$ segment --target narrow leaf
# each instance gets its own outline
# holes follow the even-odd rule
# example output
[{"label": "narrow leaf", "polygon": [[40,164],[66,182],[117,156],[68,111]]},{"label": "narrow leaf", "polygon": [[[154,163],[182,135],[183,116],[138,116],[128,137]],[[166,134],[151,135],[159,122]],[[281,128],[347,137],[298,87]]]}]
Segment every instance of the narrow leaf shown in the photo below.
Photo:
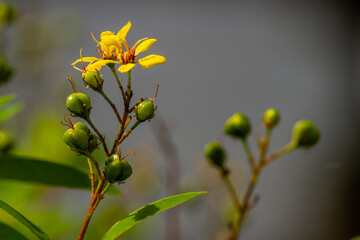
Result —
[{"label": "narrow leaf", "polygon": [[0,208],[1,208],[9,214],[11,215],[26,227],[32,232],[41,240],[48,240],[50,239],[47,234],[42,231],[41,229],[26,218],[20,213],[16,210],[1,200],[0,201]]},{"label": "narrow leaf", "polygon": [[29,240],[20,233],[19,232],[8,225],[4,223],[0,222],[0,239],[3,240]]},{"label": "narrow leaf", "polygon": [[0,99],[0,108],[2,107],[6,104],[12,100],[16,97],[15,94],[11,94],[9,95],[1,96]]},{"label": "narrow leaf", "polygon": [[[38,183],[55,186],[91,190],[91,183],[88,174],[85,173],[75,168],[57,163],[39,160],[26,157],[9,155],[0,155],[0,178],[4,178]],[[108,191],[109,194],[120,195],[120,191],[116,187],[111,186]]]},{"label": "narrow leaf", "polygon": [[19,112],[24,108],[24,104],[22,102],[19,102],[15,103],[0,109],[0,123],[1,123],[17,114]]},{"label": "narrow leaf", "polygon": [[112,240],[118,237],[133,226],[154,215],[176,206],[197,196],[198,196],[203,194],[207,192],[191,192],[172,196],[157,201],[147,205],[133,212],[123,219],[119,221],[109,229],[109,231],[103,236],[102,240]]}]

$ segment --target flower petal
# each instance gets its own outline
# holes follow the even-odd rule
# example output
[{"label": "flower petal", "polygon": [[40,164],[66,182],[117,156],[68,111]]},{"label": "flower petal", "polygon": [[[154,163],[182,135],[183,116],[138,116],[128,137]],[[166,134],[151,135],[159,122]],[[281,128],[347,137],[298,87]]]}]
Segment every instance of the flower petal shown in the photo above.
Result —
[{"label": "flower petal", "polygon": [[138,47],[136,47],[135,51],[135,55],[136,57],[139,53],[147,51],[153,44],[153,43],[157,41],[156,39],[148,39],[146,40],[141,43],[140,43]]},{"label": "flower petal", "polygon": [[[101,46],[104,48],[104,45],[109,46],[107,47],[114,46],[119,49],[121,48],[121,43],[117,37],[113,34],[102,34],[101,37]],[[110,52],[107,53],[110,54]],[[102,49],[104,50],[106,49]]]},{"label": "flower petal", "polygon": [[166,62],[166,58],[160,55],[156,55],[152,54],[153,55],[149,55],[139,60],[138,59],[138,63],[142,66],[142,68],[146,69],[151,67],[155,65],[162,64]]},{"label": "flower petal", "polygon": [[128,63],[128,64],[121,65],[118,69],[119,72],[124,73],[129,71],[134,67],[135,67],[136,64],[132,63]]},{"label": "flower petal", "polygon": [[100,60],[94,63],[90,63],[87,67],[86,70],[89,71],[100,71],[103,66],[109,63],[119,64],[121,63],[113,60]]},{"label": "flower petal", "polygon": [[[101,60],[100,58],[92,57],[84,57],[83,59],[82,57],[82,61],[85,62],[92,62],[96,61]],[[75,65],[76,63],[81,62],[81,59],[81,58],[77,60],[70,65]]]},{"label": "flower petal", "polygon": [[124,41],[128,32],[131,27],[131,23],[130,21],[117,33],[117,37],[118,37],[120,41]]}]

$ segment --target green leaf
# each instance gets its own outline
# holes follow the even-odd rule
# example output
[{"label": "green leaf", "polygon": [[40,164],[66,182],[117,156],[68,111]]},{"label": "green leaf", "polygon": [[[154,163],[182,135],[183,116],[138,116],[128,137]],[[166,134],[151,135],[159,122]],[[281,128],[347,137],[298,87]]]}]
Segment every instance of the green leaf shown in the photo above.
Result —
[{"label": "green leaf", "polygon": [[2,107],[15,98],[16,96],[15,94],[11,94],[9,95],[1,96],[0,99],[0,108]]},{"label": "green leaf", "polygon": [[350,239],[351,240],[360,240],[360,235],[356,236]]},{"label": "green leaf", "polygon": [[48,240],[50,239],[47,234],[42,231],[41,229],[26,218],[20,213],[16,210],[1,200],[0,201],[0,208],[1,208],[9,214],[11,215],[26,227],[32,232],[41,240]]},{"label": "green leaf", "polygon": [[207,192],[191,192],[172,196],[157,201],[147,205],[133,212],[123,219],[119,221],[111,227],[107,233],[103,236],[102,240],[112,240],[118,237],[133,226],[154,215],[176,206],[197,196],[198,196],[203,194]]},{"label": "green leaf", "polygon": [[[4,178],[25,181],[45,184],[48,185],[72,188],[91,190],[91,183],[88,174],[85,173],[75,168],[57,163],[39,160],[20,156],[6,155],[0,155],[0,178]],[[108,191],[109,194],[120,195],[120,191],[116,187],[111,186]]]},{"label": "green leaf", "polygon": [[1,123],[17,114],[19,112],[24,108],[24,104],[22,102],[19,102],[12,104],[8,106],[4,107],[0,109],[0,123]]},{"label": "green leaf", "polygon": [[8,225],[4,223],[0,222],[0,239],[5,240],[29,240],[25,237],[20,233]]}]

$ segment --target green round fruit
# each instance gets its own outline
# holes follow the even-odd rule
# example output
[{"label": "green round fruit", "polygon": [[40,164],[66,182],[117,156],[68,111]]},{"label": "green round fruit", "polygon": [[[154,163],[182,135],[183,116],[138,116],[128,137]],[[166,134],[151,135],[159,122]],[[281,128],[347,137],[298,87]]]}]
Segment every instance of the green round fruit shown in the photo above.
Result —
[{"label": "green round fruit", "polygon": [[209,163],[214,166],[221,169],[224,169],[224,165],[226,158],[226,153],[225,151],[219,142],[215,141],[212,141],[205,146],[204,154]]},{"label": "green round fruit", "polygon": [[312,122],[307,120],[299,120],[294,126],[292,135],[293,143],[298,147],[306,147],[308,148],[313,146],[319,141],[320,137],[320,132]]},{"label": "green round fruit", "polygon": [[246,116],[241,113],[237,112],[239,113],[236,113],[225,122],[224,128],[224,132],[228,135],[232,137],[237,138],[245,139],[250,132],[251,130],[251,126]]},{"label": "green round fruit", "polygon": [[68,109],[72,114],[72,115],[84,118],[85,119],[89,117],[91,106],[90,98],[86,95],[82,93],[74,93],[69,95],[66,101],[66,105]]},{"label": "green round fruit", "polygon": [[9,4],[4,2],[1,2],[0,5],[0,23],[3,24],[8,24],[15,20],[17,14],[15,9]]},{"label": "green round fruit", "polygon": [[13,68],[2,59],[0,59],[0,85],[7,83],[13,74]]},{"label": "green round fruit", "polygon": [[106,164],[104,174],[106,179],[111,183],[119,182],[124,181],[129,178],[132,174],[132,168],[130,164],[125,160],[120,160],[118,155],[114,154],[113,154],[106,160]]},{"label": "green round fruit", "polygon": [[96,91],[100,91],[102,89],[103,85],[103,81],[101,77],[100,76],[97,71],[88,71],[83,74],[83,79],[87,86],[88,86],[94,90]]},{"label": "green round fruit", "polygon": [[147,120],[153,117],[155,109],[154,110],[154,105],[152,101],[143,101],[145,102],[141,102],[136,108],[136,117],[138,121],[142,122]]},{"label": "green round fruit", "polygon": [[272,129],[274,127],[279,123],[280,119],[280,115],[276,108],[270,108],[265,111],[263,115],[263,122],[266,127]]},{"label": "green round fruit", "polygon": [[13,139],[10,134],[4,131],[0,130],[0,153],[4,154],[6,153],[13,148],[14,144]]},{"label": "green round fruit", "polygon": [[75,122],[74,128],[71,128],[66,131],[63,136],[63,142],[68,145],[71,149],[82,150],[87,150],[89,145],[89,138],[90,132],[88,128],[85,124],[81,122],[77,122],[76,124]]}]

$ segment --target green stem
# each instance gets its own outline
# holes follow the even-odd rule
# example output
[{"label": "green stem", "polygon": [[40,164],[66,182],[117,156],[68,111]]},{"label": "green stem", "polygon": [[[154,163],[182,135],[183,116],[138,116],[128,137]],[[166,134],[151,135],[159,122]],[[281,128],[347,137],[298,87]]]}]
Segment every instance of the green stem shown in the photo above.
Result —
[{"label": "green stem", "polygon": [[104,92],[105,91],[101,90],[99,92],[103,97],[109,104],[113,110],[116,115],[118,122],[121,123],[122,119],[121,121],[121,117],[115,105],[107,96]]},{"label": "green stem", "polygon": [[248,143],[247,139],[243,139],[241,140],[246,154],[250,165],[252,169],[253,167],[254,169],[255,163],[254,158],[251,150]]},{"label": "green stem", "polygon": [[259,160],[259,164],[261,168],[265,163],[265,158],[268,148],[271,135],[272,131],[272,129],[267,127],[265,137],[262,139],[260,149]]},{"label": "green stem", "polygon": [[221,172],[221,177],[223,180],[228,190],[233,202],[234,206],[237,212],[239,209],[241,209],[241,205],[236,193],[235,189],[232,183],[229,178],[229,174],[226,170]]},{"label": "green stem", "polygon": [[269,164],[278,158],[296,149],[297,145],[292,142],[291,142],[285,146],[277,151],[273,154],[268,157],[264,160],[265,164],[265,165]]},{"label": "green stem", "polygon": [[91,183],[92,193],[92,199],[93,199],[95,192],[95,176],[91,161],[92,160],[88,157],[87,156],[87,161],[89,166],[90,174]]},{"label": "green stem", "polygon": [[102,197],[104,195],[110,186],[111,185],[110,182],[108,182],[105,188],[102,190],[101,195]]},{"label": "green stem", "polygon": [[95,166],[96,169],[100,180],[101,179],[102,179],[101,175],[102,177],[101,171],[99,165],[97,161],[88,150],[87,152],[85,152],[87,157],[90,159]]},{"label": "green stem", "polygon": [[88,118],[85,119],[92,128],[96,133],[97,134],[99,139],[103,146],[104,150],[106,154],[106,156],[109,156],[109,152],[107,146],[105,142],[105,139],[95,126],[91,120],[89,116]]},{"label": "green stem", "polygon": [[118,142],[119,145],[120,143],[121,145],[122,141],[124,141],[126,137],[128,137],[133,130],[141,123],[140,121],[136,121],[130,129],[125,133],[124,133]]},{"label": "green stem", "polygon": [[131,70],[127,72],[128,77],[127,92],[128,97],[130,97],[131,93]]},{"label": "green stem", "polygon": [[124,90],[120,81],[117,74],[114,66],[112,65],[110,68],[115,78],[121,92],[123,98],[124,104],[126,101],[126,96]]}]

